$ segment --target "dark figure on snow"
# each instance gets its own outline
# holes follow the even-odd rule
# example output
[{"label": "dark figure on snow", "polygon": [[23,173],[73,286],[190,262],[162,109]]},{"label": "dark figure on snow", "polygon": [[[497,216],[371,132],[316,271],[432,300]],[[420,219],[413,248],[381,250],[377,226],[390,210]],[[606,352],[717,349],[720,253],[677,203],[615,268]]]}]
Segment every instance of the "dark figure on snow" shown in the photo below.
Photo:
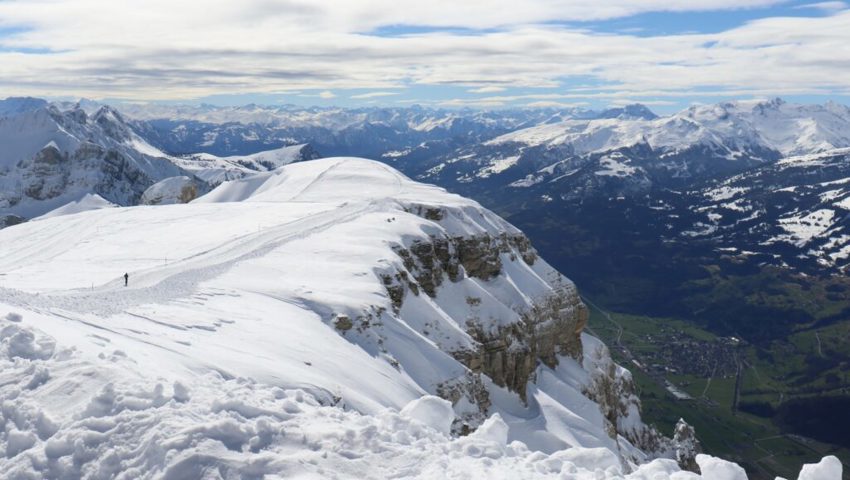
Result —
[{"label": "dark figure on snow", "polygon": [[128,280],[129,276],[128,273],[125,273],[124,276],[125,283],[125,287],[128,286]]}]

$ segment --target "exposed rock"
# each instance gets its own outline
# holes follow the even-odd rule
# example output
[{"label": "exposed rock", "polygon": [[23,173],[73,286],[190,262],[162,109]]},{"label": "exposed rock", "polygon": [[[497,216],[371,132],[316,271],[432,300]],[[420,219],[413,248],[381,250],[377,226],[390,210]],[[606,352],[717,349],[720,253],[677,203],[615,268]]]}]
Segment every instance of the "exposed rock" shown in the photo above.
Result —
[{"label": "exposed rock", "polygon": [[[452,352],[454,356],[465,364],[472,372],[485,374],[497,384],[515,392],[525,401],[527,383],[532,380],[539,361],[553,368],[558,364],[558,355],[567,355],[580,360],[582,353],[580,335],[587,321],[587,310],[570,283],[546,298],[537,299],[529,310],[519,312],[519,321],[492,330],[483,328],[477,321],[470,319],[464,327],[477,344],[478,348],[471,350],[465,349]],[[484,234],[461,237],[432,237],[412,241],[409,248],[398,247],[394,249],[401,259],[405,270],[392,274],[382,274],[381,278],[396,312],[400,311],[407,289],[417,296],[420,289],[432,298],[436,297],[438,287],[446,280],[457,282],[466,276],[490,281],[502,272],[504,255],[512,261],[520,259],[531,266],[538,257],[524,234],[504,234],[495,236]],[[467,298],[467,304],[473,306],[482,299]],[[422,215],[428,215],[431,210],[421,207]]]},{"label": "exposed rock", "polygon": [[496,334],[489,334],[481,330],[477,324],[467,324],[467,330],[480,346],[476,350],[453,352],[454,356],[474,372],[486,374],[495,383],[517,393],[525,402],[526,398],[526,387],[529,381],[534,380],[533,376],[537,365],[536,351],[534,347],[536,343],[532,337],[528,324],[513,324],[501,329]]},{"label": "exposed rock", "polygon": [[26,219],[16,215],[10,214],[4,216],[0,216],[0,228],[3,228],[16,225],[22,223],[26,221]]},{"label": "exposed rock", "polygon": [[422,289],[426,294],[432,298],[436,296],[436,288],[440,286],[446,277],[452,281],[458,281],[460,272],[455,247],[450,239],[431,237],[429,241],[415,240],[408,249],[399,247],[394,250],[402,259],[405,267],[416,280],[416,284],[410,284],[412,290]]},{"label": "exposed rock", "polygon": [[182,204],[187,203],[195,199],[198,195],[199,188],[194,179],[187,176],[178,176],[164,179],[145,190],[141,197],[140,203],[146,205],[173,204]]},{"label": "exposed rock", "polygon": [[338,315],[334,321],[334,325],[337,330],[344,332],[350,330],[353,326],[351,319],[346,315]]},{"label": "exposed rock", "polygon": [[385,274],[381,274],[381,279],[384,286],[390,299],[394,312],[398,313],[402,306],[405,294],[405,287],[400,273],[395,275]]},{"label": "exposed rock", "polygon": [[701,473],[698,465],[696,461],[696,456],[702,452],[701,445],[695,434],[693,427],[680,418],[675,427],[673,441],[675,452],[675,457],[681,469],[697,473]]},{"label": "exposed rock", "polygon": [[459,435],[465,435],[476,429],[486,419],[491,403],[489,393],[479,374],[468,372],[463,376],[437,385],[437,393],[440,397],[450,401],[454,406],[465,405],[467,408],[455,408],[455,419],[452,425],[452,433]]},{"label": "exposed rock", "polygon": [[488,280],[498,276],[502,268],[502,264],[500,256],[501,250],[498,245],[493,245],[493,240],[489,235],[485,235],[470,237],[459,237],[455,239],[458,260],[463,266],[468,276],[479,278],[483,280]]}]

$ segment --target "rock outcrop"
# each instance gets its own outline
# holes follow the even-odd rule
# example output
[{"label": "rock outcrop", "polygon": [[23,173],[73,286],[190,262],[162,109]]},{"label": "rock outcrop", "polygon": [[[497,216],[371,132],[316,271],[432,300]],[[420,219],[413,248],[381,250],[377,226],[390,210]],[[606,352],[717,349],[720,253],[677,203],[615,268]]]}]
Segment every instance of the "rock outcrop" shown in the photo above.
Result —
[{"label": "rock outcrop", "polygon": [[675,452],[675,457],[681,469],[697,473],[701,473],[695,457],[702,452],[702,448],[693,428],[684,419],[680,419],[675,426],[673,441]]},{"label": "rock outcrop", "polygon": [[[473,372],[486,375],[495,383],[516,393],[526,402],[526,388],[540,363],[552,368],[557,366],[559,356],[565,355],[578,360],[582,355],[581,333],[587,322],[588,313],[573,284],[565,279],[559,279],[560,285],[543,296],[531,300],[528,304],[514,309],[514,321],[502,322],[494,329],[492,319],[468,318],[463,326],[474,342],[474,347],[455,350],[452,354]],[[403,268],[393,275],[383,274],[382,280],[395,310],[400,311],[406,294],[437,297],[439,288],[446,282],[457,282],[467,277],[480,281],[490,281],[502,274],[505,262],[522,262],[531,268],[539,258],[526,236],[519,232],[502,232],[497,234],[486,233],[460,236],[431,236],[414,240],[406,247],[398,246],[394,249],[402,261]],[[445,218],[446,212],[440,208],[414,207],[409,211],[437,223]],[[473,307],[481,298],[469,297],[465,300]]]},{"label": "rock outcrop", "polygon": [[197,198],[198,194],[202,189],[196,180],[187,176],[177,176],[164,179],[149,187],[141,196],[140,203],[144,205],[179,204],[187,203]]}]

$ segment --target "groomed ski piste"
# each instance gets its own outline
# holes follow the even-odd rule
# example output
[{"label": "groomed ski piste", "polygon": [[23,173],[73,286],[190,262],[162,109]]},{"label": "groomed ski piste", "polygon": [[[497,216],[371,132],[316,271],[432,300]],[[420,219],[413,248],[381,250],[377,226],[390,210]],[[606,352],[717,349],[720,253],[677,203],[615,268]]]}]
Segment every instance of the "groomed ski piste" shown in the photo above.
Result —
[{"label": "groomed ski piste", "polygon": [[[0,478],[20,479],[359,478],[504,478],[734,480],[747,478],[739,466],[702,454],[697,459],[703,475],[680,471],[674,459],[648,459],[622,436],[609,436],[599,405],[583,394],[606,371],[627,379],[628,371],[614,366],[602,342],[582,333],[583,360],[560,356],[557,368],[539,365],[524,402],[518,395],[483,378],[491,404],[488,418],[467,437],[452,433],[452,419],[473,409],[463,397],[454,405],[436,396],[439,386],[466,378],[469,370],[450,354],[476,343],[464,328],[469,318],[493,329],[512,323],[536,298],[574,286],[540,259],[531,266],[509,251],[501,253],[502,273],[488,281],[466,276],[438,285],[435,297],[408,294],[397,309],[381,277],[402,264],[395,250],[423,237],[519,233],[514,227],[470,200],[410,180],[383,164],[360,159],[332,158],[294,164],[224,185],[190,204],[99,209],[39,219],[0,231]],[[840,480],[842,466],[833,456],[803,469],[800,480]],[[619,432],[642,426],[635,406],[620,419]],[[442,209],[440,219],[420,214],[431,208]],[[341,318],[357,324],[340,326]]]}]

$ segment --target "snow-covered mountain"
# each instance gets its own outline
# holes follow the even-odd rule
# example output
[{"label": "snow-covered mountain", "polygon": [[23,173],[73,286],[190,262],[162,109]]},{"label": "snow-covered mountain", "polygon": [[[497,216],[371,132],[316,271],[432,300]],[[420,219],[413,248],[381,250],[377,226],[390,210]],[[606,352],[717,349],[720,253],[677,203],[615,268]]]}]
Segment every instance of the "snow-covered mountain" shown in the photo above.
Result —
[{"label": "snow-covered mountain", "polygon": [[102,107],[91,116],[78,108],[62,111],[55,106],[30,99],[11,99],[3,102],[0,111],[6,112],[0,120],[0,218],[31,218],[93,193],[111,202],[125,205],[134,203],[146,188],[159,179],[181,174],[181,170],[132,131],[126,124],[118,112],[108,107]]},{"label": "snow-covered mountain", "polygon": [[120,205],[133,205],[139,202],[144,192],[155,183],[171,177],[189,176],[196,181],[198,191],[203,192],[227,178],[237,178],[258,171],[267,171],[293,161],[314,158],[318,155],[307,145],[296,145],[249,156],[221,158],[206,154],[186,157],[175,157],[164,153],[147,142],[128,124],[120,113],[108,106],[100,106],[90,113],[79,105],[50,104],[42,100],[27,98],[11,98],[0,102],[0,227],[35,217],[73,203],[76,209],[93,203],[83,200],[94,195],[105,202]]},{"label": "snow-covered mountain", "polygon": [[259,172],[270,171],[293,162],[316,159],[320,157],[319,153],[314,150],[310,144],[296,144],[247,155],[240,155],[221,157],[206,153],[170,157],[171,161],[182,168],[195,174],[196,177],[202,179],[212,185],[217,185],[225,181],[238,179]]},{"label": "snow-covered mountain", "polygon": [[391,159],[408,158],[415,160],[448,153],[462,146],[480,143],[501,134],[547,122],[559,121],[565,118],[590,118],[647,113],[625,109],[597,112],[579,109],[520,109],[496,111],[431,109],[417,106],[398,108],[305,108],[292,106],[270,107],[251,105],[239,107],[140,105],[121,105],[121,111],[134,120],[133,125],[153,144],[166,151],[179,154],[204,152],[222,156],[243,155],[291,144],[308,142],[325,155],[347,154]]},{"label": "snow-covered mountain", "polygon": [[417,177],[445,185],[457,185],[487,183],[519,189],[540,184],[550,184],[548,196],[570,195],[577,198],[589,195],[617,196],[642,192],[654,186],[679,188],[694,182],[734,174],[787,156],[816,153],[850,146],[850,108],[838,104],[812,105],[791,104],[775,99],[770,101],[745,101],[695,106],[670,116],[632,115],[610,118],[572,119],[539,125],[507,133],[477,145],[468,146],[424,164],[414,173]]},{"label": "snow-covered mountain", "polygon": [[[190,204],[102,209],[33,221],[0,231],[0,272],[0,387],[4,400],[0,416],[0,468],[14,477],[73,478],[233,478],[264,475],[360,478],[432,478],[449,476],[531,478],[726,479],[746,479],[740,467],[701,454],[695,458],[703,476],[680,471],[675,460],[649,460],[648,454],[674,454],[678,444],[660,437],[641,423],[629,372],[613,363],[603,343],[582,331],[587,317],[574,285],[540,258],[520,231],[474,202],[413,181],[379,163],[344,157],[297,163],[225,184]],[[832,456],[808,468],[801,478],[839,479],[842,467]]]}]

